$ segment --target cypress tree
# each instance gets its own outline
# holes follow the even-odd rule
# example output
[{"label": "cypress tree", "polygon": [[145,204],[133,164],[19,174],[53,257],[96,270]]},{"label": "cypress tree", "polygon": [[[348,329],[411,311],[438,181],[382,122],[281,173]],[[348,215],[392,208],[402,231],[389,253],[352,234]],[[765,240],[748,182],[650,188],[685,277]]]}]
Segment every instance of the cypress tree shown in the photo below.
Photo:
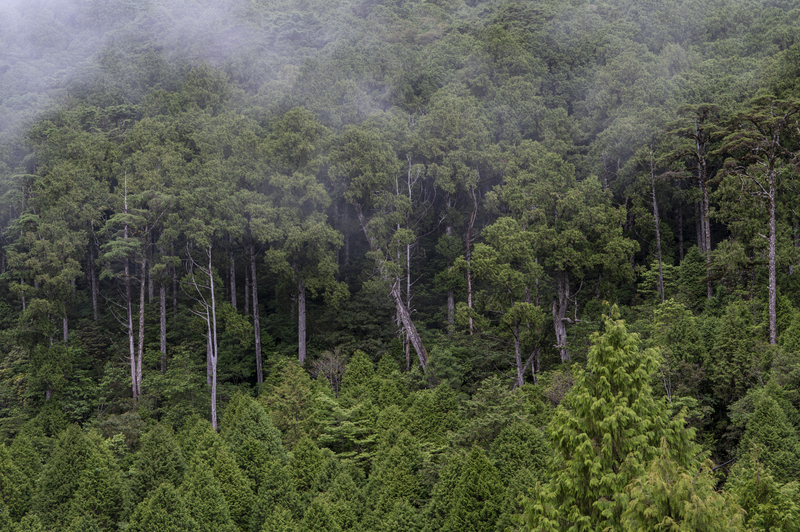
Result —
[{"label": "cypress tree", "polygon": [[4,443],[0,443],[0,505],[4,506],[10,519],[17,520],[21,518],[28,510],[31,496],[31,488],[30,484],[23,474],[13,461],[9,452]]},{"label": "cypress tree", "polygon": [[205,460],[195,459],[187,471],[179,492],[191,516],[197,524],[197,530],[204,532],[236,532],[236,527],[231,519],[227,502],[223,495],[220,483],[213,475]]},{"label": "cypress tree", "polygon": [[327,501],[318,497],[313,500],[305,512],[303,519],[298,528],[298,532],[341,532],[342,530],[331,514],[326,503]]},{"label": "cypress tree", "polygon": [[498,472],[490,462],[481,448],[475,446],[464,460],[460,477],[453,495],[452,507],[441,532],[487,532],[494,531],[501,509],[503,489]]},{"label": "cypress tree", "polygon": [[127,532],[193,532],[199,529],[198,525],[191,516],[187,507],[175,488],[170,483],[163,483],[149,494],[146,499],[137,505],[129,522]]},{"label": "cypress tree", "polygon": [[250,483],[237,465],[234,457],[224,449],[220,449],[217,454],[213,469],[213,475],[220,484],[222,494],[228,505],[229,512],[232,520],[241,530],[247,530],[249,526],[254,503],[254,495]]},{"label": "cypress tree", "polygon": [[131,476],[131,491],[134,504],[143,500],[151,490],[158,488],[163,483],[168,483],[174,486],[179,486],[183,478],[185,463],[181,450],[176,441],[171,429],[161,424],[157,424],[141,438],[141,446],[134,463]]},{"label": "cypress tree", "polygon": [[750,417],[744,434],[739,444],[738,453],[739,463],[749,463],[755,459],[764,464],[774,476],[777,482],[782,483],[797,479],[800,474],[800,441],[794,427],[790,424],[784,411],[775,399],[767,393],[762,393],[757,401],[754,413]]},{"label": "cypress tree", "polygon": [[667,405],[653,397],[650,382],[659,362],[655,352],[639,350],[639,335],[628,333],[615,305],[606,321],[604,335],[595,334],[585,370],[576,368],[574,372],[574,385],[558,408],[549,428],[555,451],[554,469],[549,483],[541,489],[538,498],[527,505],[525,518],[528,528],[539,530],[581,530],[619,528],[620,518],[628,500],[625,489],[629,482],[642,474],[648,461],[656,455],[662,438],[666,439],[678,464],[686,468],[700,452],[698,446],[692,442],[693,430],[686,428],[682,415],[671,420]]},{"label": "cypress tree", "polygon": [[92,445],[86,437],[76,425],[72,425],[60,434],[55,448],[42,472],[35,496],[32,503],[32,508],[46,525],[65,529],[72,499],[78,489],[81,476],[93,453]]},{"label": "cypress tree", "polygon": [[75,518],[82,517],[89,519],[104,530],[113,529],[119,520],[123,504],[123,497],[122,482],[118,465],[104,441],[96,441],[94,451],[78,481],[78,487],[72,502],[69,515],[74,524]]}]

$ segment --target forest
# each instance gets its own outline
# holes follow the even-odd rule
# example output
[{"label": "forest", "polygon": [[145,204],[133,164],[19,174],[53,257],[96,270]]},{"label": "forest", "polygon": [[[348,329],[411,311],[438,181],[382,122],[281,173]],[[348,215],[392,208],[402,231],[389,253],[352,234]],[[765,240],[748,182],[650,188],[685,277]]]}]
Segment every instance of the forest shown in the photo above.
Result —
[{"label": "forest", "polygon": [[570,531],[800,531],[800,0],[7,0],[0,5],[0,531],[447,532]]}]

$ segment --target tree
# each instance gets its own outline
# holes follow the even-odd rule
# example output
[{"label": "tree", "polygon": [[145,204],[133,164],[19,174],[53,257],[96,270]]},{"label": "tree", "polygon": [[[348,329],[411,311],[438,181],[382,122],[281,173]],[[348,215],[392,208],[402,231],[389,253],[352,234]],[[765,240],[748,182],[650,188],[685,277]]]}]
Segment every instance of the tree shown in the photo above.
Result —
[{"label": "tree", "polygon": [[686,428],[682,415],[672,419],[667,403],[654,398],[650,383],[658,365],[656,352],[640,350],[638,336],[628,332],[615,305],[606,320],[604,335],[595,334],[585,370],[574,370],[574,385],[560,405],[549,427],[555,453],[550,481],[542,487],[538,497],[528,503],[525,512],[525,523],[530,530],[588,530],[620,527],[628,499],[625,490],[629,483],[643,475],[648,462],[655,457],[663,437],[674,451],[673,458],[680,467],[693,467],[700,450],[692,441],[694,430]]},{"label": "tree", "polygon": [[369,257],[374,260],[378,277],[395,305],[397,316],[417,354],[420,366],[424,369],[427,363],[428,356],[421,337],[412,319],[410,311],[403,299],[401,289],[404,269],[400,259],[407,246],[414,242],[415,236],[411,230],[402,227],[412,201],[398,190],[396,178],[400,170],[396,155],[381,133],[373,128],[363,127],[346,127],[334,142],[330,158],[330,176],[333,181],[342,183],[345,189],[344,196],[353,206],[369,246]]},{"label": "tree", "polygon": [[557,346],[562,362],[570,361],[566,328],[568,321],[567,310],[574,297],[571,290],[593,271],[600,270],[607,277],[623,279],[630,275],[630,257],[637,248],[636,243],[623,236],[622,229],[625,213],[623,208],[614,208],[611,204],[611,192],[603,189],[596,178],[590,177],[580,182],[576,180],[574,167],[557,154],[550,152],[540,143],[525,141],[511,151],[503,185],[495,188],[489,201],[500,202],[523,229],[531,233],[535,256],[555,282],[555,292],[552,299],[552,313]]},{"label": "tree", "polygon": [[37,484],[37,490],[32,501],[31,508],[48,526],[66,526],[72,499],[78,491],[82,472],[87,468],[93,453],[90,442],[76,425],[71,425],[60,434],[54,450],[42,471],[41,481]]},{"label": "tree", "polygon": [[198,529],[198,524],[191,516],[186,504],[172,485],[168,483],[164,483],[159,486],[143,501],[137,505],[129,523],[128,530],[132,532],[148,532],[156,530],[166,532],[190,532]]},{"label": "tree", "polygon": [[158,489],[162,484],[167,483],[171,486],[180,486],[185,468],[185,460],[170,428],[161,424],[156,424],[141,439],[141,444],[132,468],[130,489],[134,504],[140,502],[152,491]]},{"label": "tree", "polygon": [[495,524],[499,516],[501,507],[502,485],[497,471],[488,459],[482,449],[474,447],[464,460],[460,478],[453,494],[452,510],[446,520],[442,530],[448,532],[462,531],[467,532],[489,532],[495,530]]},{"label": "tree", "polygon": [[768,335],[770,345],[776,345],[778,336],[777,325],[777,211],[781,188],[781,180],[790,159],[794,156],[796,129],[800,112],[800,100],[780,100],[771,95],[765,95],[752,100],[747,110],[736,115],[723,141],[723,150],[733,156],[725,162],[725,173],[728,178],[738,179],[741,183],[741,190],[763,204],[768,212],[767,234],[758,234],[768,242]]}]

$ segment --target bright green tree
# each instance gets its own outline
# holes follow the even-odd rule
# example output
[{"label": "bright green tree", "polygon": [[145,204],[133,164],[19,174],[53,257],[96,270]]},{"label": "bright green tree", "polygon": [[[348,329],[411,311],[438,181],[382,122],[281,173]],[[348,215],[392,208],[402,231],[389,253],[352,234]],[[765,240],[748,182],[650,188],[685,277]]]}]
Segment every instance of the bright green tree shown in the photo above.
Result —
[{"label": "bright green tree", "polygon": [[114,529],[122,514],[123,500],[123,485],[119,467],[114,456],[104,440],[94,441],[94,447],[92,455],[87,462],[87,466],[81,474],[79,478],[77,490],[71,504],[70,517],[74,523],[75,518],[82,517],[92,521],[103,530]]},{"label": "bright green tree", "polygon": [[206,461],[195,459],[187,470],[185,476],[178,493],[183,500],[191,516],[197,524],[197,530],[205,532],[221,531],[226,532],[234,532],[238,529],[231,519],[227,502],[223,494],[221,483],[214,476]]},{"label": "bright green tree", "polygon": [[27,513],[30,503],[32,486],[29,481],[15,464],[5,444],[0,444],[0,502],[7,511],[10,519],[17,520]]},{"label": "bright green tree", "polygon": [[663,437],[674,450],[673,458],[682,467],[691,467],[699,453],[699,447],[692,442],[693,430],[686,428],[682,415],[672,418],[667,404],[654,398],[650,384],[659,362],[657,354],[651,350],[641,351],[638,335],[628,333],[615,305],[606,321],[604,334],[595,336],[590,350],[586,369],[575,369],[574,385],[560,405],[550,425],[550,431],[555,453],[551,480],[542,487],[538,497],[529,502],[525,512],[525,524],[532,530],[589,530],[621,527],[621,517],[629,499],[624,488],[643,474],[647,464],[657,453]]}]

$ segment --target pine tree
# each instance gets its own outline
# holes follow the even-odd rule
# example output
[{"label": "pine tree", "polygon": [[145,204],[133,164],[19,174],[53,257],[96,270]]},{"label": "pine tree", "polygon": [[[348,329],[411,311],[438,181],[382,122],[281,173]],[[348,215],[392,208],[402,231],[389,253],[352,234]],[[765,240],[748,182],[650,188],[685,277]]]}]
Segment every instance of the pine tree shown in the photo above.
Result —
[{"label": "pine tree", "polygon": [[688,467],[699,453],[697,445],[692,442],[693,430],[686,429],[682,416],[671,420],[667,405],[653,397],[650,383],[659,361],[654,351],[640,351],[638,335],[628,333],[615,305],[605,324],[605,333],[594,337],[585,370],[575,369],[574,385],[559,407],[550,425],[550,431],[555,453],[554,468],[550,482],[542,488],[538,498],[528,504],[525,514],[526,525],[532,530],[562,530],[577,531],[619,527],[621,515],[627,504],[626,485],[644,473],[647,462],[656,455],[662,438],[674,449],[672,456],[681,467]]},{"label": "pine tree", "polygon": [[800,487],[796,481],[780,485],[754,454],[748,461],[738,461],[726,483],[726,489],[733,494],[744,511],[744,520],[748,530],[770,532],[795,532],[800,530]]},{"label": "pine tree", "polygon": [[220,434],[234,453],[250,438],[258,442],[270,457],[277,457],[284,461],[286,455],[280,431],[275,428],[261,402],[255,399],[241,395],[234,400],[223,418],[224,431]]}]

